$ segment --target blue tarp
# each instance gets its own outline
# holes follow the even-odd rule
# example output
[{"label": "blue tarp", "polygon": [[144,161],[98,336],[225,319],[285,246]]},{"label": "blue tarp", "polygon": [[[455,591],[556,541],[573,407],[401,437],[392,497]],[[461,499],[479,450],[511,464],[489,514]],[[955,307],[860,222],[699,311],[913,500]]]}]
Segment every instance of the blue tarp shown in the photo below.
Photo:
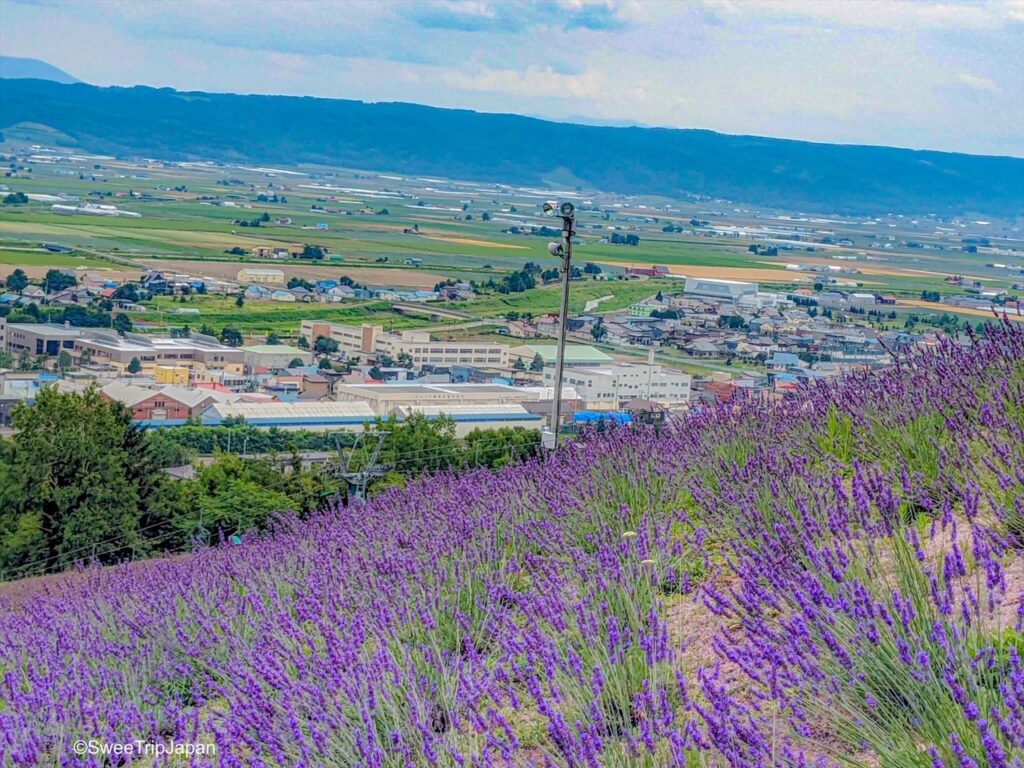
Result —
[{"label": "blue tarp", "polygon": [[573,419],[574,423],[597,423],[601,421],[612,421],[622,425],[626,425],[631,423],[633,418],[630,414],[623,412],[615,412],[579,411],[573,414]]}]

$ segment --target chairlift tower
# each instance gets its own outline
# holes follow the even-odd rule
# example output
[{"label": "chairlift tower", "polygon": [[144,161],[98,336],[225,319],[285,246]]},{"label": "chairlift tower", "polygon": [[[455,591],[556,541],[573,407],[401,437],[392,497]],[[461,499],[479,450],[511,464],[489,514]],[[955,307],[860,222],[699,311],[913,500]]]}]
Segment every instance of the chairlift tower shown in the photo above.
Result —
[{"label": "chairlift tower", "polygon": [[354,443],[345,458],[344,467],[342,467],[343,450],[339,438],[339,432],[333,435],[338,452],[338,461],[336,468],[332,474],[346,481],[349,499],[366,500],[366,490],[371,479],[382,477],[387,471],[388,467],[378,462],[383,445],[390,432],[383,431],[372,433],[376,440],[371,456],[365,467],[360,470],[354,469],[354,458],[361,447],[368,447],[369,441],[365,432],[357,435]]}]

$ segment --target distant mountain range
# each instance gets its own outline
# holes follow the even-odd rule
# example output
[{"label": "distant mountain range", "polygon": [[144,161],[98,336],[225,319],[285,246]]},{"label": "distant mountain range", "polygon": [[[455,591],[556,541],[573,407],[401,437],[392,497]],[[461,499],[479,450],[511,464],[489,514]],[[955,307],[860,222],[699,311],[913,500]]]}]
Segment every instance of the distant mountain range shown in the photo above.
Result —
[{"label": "distant mountain range", "polygon": [[44,61],[32,58],[23,58],[0,55],[0,78],[15,79],[33,78],[67,84],[71,84],[81,82],[68,73]]},{"label": "distant mountain range", "polygon": [[284,164],[317,163],[363,169],[531,185],[579,186],[629,194],[677,196],[688,193],[792,211],[853,214],[904,213],[970,214],[1005,217],[1024,216],[1024,159],[864,146],[837,145],[722,134],[705,130],[593,126],[553,122],[520,116],[435,108],[403,103],[373,103],[304,97],[220,94],[143,87],[105,88],[32,79],[4,79],[0,81],[0,132],[27,123],[47,128],[51,137],[84,150],[127,156]]}]

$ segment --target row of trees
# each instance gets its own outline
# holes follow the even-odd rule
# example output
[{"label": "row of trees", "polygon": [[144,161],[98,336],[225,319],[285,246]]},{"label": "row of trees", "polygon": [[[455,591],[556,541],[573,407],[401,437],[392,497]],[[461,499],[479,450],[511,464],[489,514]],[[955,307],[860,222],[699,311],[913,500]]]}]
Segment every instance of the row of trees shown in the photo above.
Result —
[{"label": "row of trees", "polygon": [[[304,469],[299,451],[325,451],[336,447],[331,435],[253,429],[242,421],[218,428],[190,426],[175,430],[142,431],[133,424],[130,412],[119,403],[107,402],[95,387],[81,394],[43,388],[32,405],[19,405],[13,414],[14,437],[0,441],[0,580],[64,568],[77,561],[95,560],[106,563],[187,549],[199,541],[214,541],[265,527],[279,513],[307,514],[323,507],[329,498],[348,493],[338,475],[320,467]],[[349,457],[355,469],[368,464],[379,433],[385,435],[379,462],[388,470],[369,487],[372,494],[426,471],[498,466],[534,454],[540,441],[537,432],[520,428],[473,432],[461,441],[456,438],[454,421],[415,415],[400,423],[392,418],[369,425],[370,437]],[[193,479],[175,480],[163,470],[212,452],[216,461],[197,465]],[[237,455],[241,451],[268,454],[255,458]],[[351,447],[355,437],[346,434],[342,442]]]}]

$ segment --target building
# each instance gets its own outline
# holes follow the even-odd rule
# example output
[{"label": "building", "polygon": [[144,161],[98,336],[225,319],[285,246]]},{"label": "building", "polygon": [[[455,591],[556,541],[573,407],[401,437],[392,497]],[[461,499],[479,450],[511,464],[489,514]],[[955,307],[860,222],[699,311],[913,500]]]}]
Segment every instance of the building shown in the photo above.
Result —
[{"label": "building", "polygon": [[214,403],[203,413],[202,424],[209,426],[219,426],[224,420],[243,418],[249,426],[267,428],[273,427],[286,430],[335,431],[361,432],[367,422],[374,420],[375,415],[367,403],[353,402],[287,402],[254,402]]},{"label": "building", "polygon": [[341,324],[316,321],[302,321],[300,333],[313,346],[318,338],[323,337],[337,341],[340,351],[351,357],[375,358],[383,354],[397,361],[400,355],[408,355],[412,360],[414,366],[466,364],[507,367],[509,363],[509,351],[507,345],[491,342],[469,341],[442,341],[432,340],[429,333],[424,331],[403,331],[399,333],[386,333],[381,326],[363,325],[359,327]]},{"label": "building", "polygon": [[250,249],[254,258],[277,259],[287,259],[292,256],[288,248],[268,246],[257,246]]},{"label": "building", "polygon": [[704,297],[722,301],[737,302],[741,296],[757,296],[759,289],[758,283],[754,283],[720,279],[706,278],[691,278],[687,277],[685,282],[684,293],[688,296]]},{"label": "building", "polygon": [[[396,408],[438,408],[442,410],[451,407],[497,405],[522,405],[527,411],[537,411],[532,405],[551,401],[554,393],[552,387],[518,387],[496,384],[344,384],[335,384],[334,398],[341,402],[365,402],[375,415],[386,416],[394,412]],[[566,387],[563,391],[563,400],[574,400],[579,398],[572,388]]]},{"label": "building", "polygon": [[277,269],[247,267],[239,270],[236,275],[236,281],[243,284],[283,285],[285,281],[285,275],[283,270]]},{"label": "building", "polygon": [[298,359],[301,365],[308,365],[312,363],[313,355],[309,350],[304,350],[294,346],[279,344],[266,344],[241,347],[245,367],[251,371],[257,368],[264,368],[272,370],[282,369],[291,367],[294,360]]},{"label": "building", "polygon": [[192,383],[191,378],[191,370],[188,366],[178,365],[156,365],[153,376],[156,383],[166,385],[186,387]]},{"label": "building", "polygon": [[81,362],[83,355],[93,363],[106,364],[124,374],[133,359],[138,359],[141,366],[139,374],[156,378],[158,366],[189,367],[194,374],[210,369],[220,369],[239,374],[243,373],[244,353],[241,349],[226,346],[213,337],[197,334],[184,338],[155,337],[129,333],[122,337],[112,333],[92,331],[88,336],[82,336],[74,341],[74,358]]},{"label": "building", "polygon": [[168,386],[154,388],[118,382],[112,382],[101,388],[100,392],[105,399],[122,403],[131,411],[133,420],[143,422],[182,421],[199,416],[209,405],[225,396],[211,390],[186,388],[175,386]]},{"label": "building", "polygon": [[8,324],[5,318],[0,318],[0,348],[15,357],[25,352],[33,356],[57,356],[62,351],[72,352],[76,340],[81,334],[80,329],[60,325],[25,323]]},{"label": "building", "polygon": [[[589,365],[603,365],[613,363],[613,358],[590,345],[567,344],[565,348],[565,357],[564,364],[568,366]],[[556,363],[557,345],[551,344],[526,344],[511,348],[509,352],[509,358],[512,363],[520,359],[526,366],[530,365],[539,353],[545,366],[552,366]]]},{"label": "building", "polygon": [[424,415],[429,419],[436,419],[443,416],[452,419],[455,424],[455,437],[462,438],[477,429],[497,429],[509,427],[522,427],[528,429],[540,430],[543,425],[542,415],[528,412],[522,405],[512,404],[489,404],[477,405],[424,406],[399,406],[393,412],[400,421],[415,413]]},{"label": "building", "polygon": [[[587,409],[598,410],[616,410],[622,403],[638,399],[643,399],[667,406],[678,406],[690,403],[692,378],[689,374],[655,365],[623,363],[597,367],[577,366],[566,372],[564,382],[574,388]],[[546,385],[554,385],[554,369],[545,369],[544,380]]]}]

